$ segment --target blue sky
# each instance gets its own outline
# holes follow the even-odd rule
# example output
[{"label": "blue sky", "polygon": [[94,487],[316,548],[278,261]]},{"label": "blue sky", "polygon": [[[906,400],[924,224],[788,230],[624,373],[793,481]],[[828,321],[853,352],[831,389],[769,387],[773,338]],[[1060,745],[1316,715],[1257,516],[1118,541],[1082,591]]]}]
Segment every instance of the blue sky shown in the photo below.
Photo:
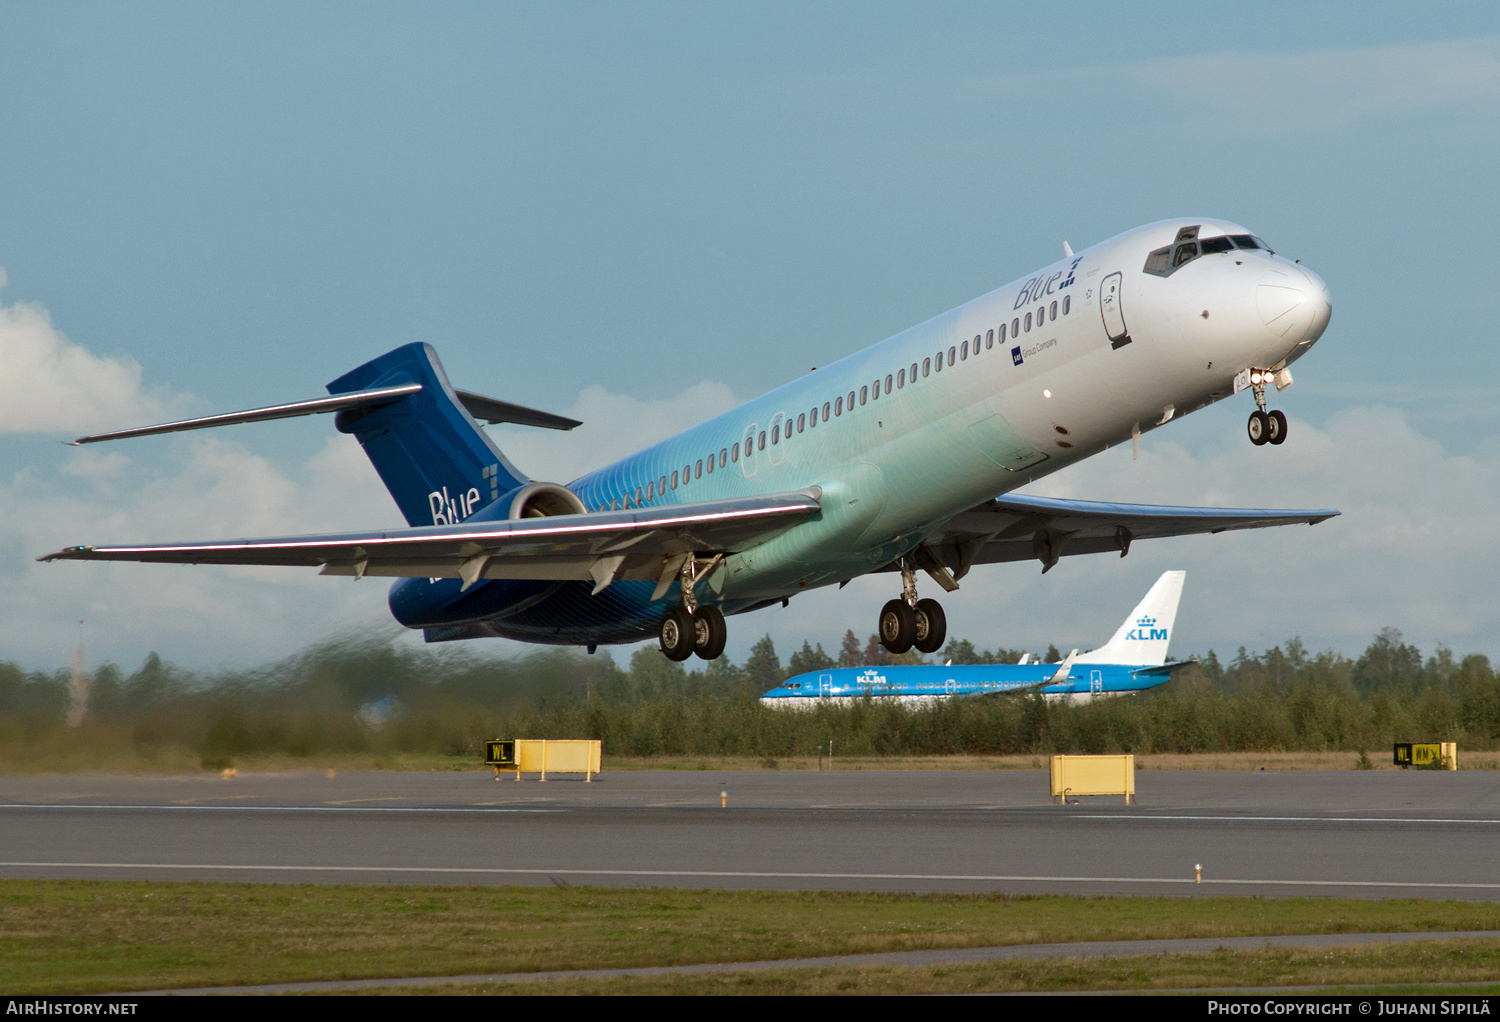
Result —
[{"label": "blue sky", "polygon": [[[0,656],[38,664],[65,663],[81,616],[100,656],[242,663],[281,655],[332,630],[384,626],[383,586],[258,572],[31,564],[31,556],[66,543],[369,527],[396,521],[371,472],[317,419],[70,453],[55,439],[167,413],[224,410],[319,394],[323,383],[374,354],[413,339],[435,343],[457,385],[585,418],[589,431],[569,437],[501,431],[520,466],[539,478],[568,478],[614,446],[647,442],[1012,279],[1060,254],[1154,219],[1201,213],[1240,221],[1322,274],[1334,294],[1334,322],[1281,401],[1297,431],[1276,458],[1251,457],[1240,432],[1249,401],[1225,403],[1152,435],[1140,463],[1099,458],[1046,484],[1071,496],[1344,507],[1348,519],[1320,539],[1274,535],[1166,544],[1117,564],[1065,563],[1042,580],[1029,568],[995,568],[947,602],[955,631],[986,645],[1097,644],[1164,567],[1190,569],[1180,633],[1190,649],[1269,645],[1291,635],[1354,652],[1387,623],[1421,642],[1500,654],[1493,499],[1500,494],[1494,313],[1500,126],[1500,10],[1491,5],[1163,5],[1137,12],[1111,5],[500,5],[0,3],[0,268],[0,356],[11,363],[0,386],[0,610],[10,622]],[[768,629],[783,644],[869,632],[884,591],[879,580],[735,622],[732,656]]]}]

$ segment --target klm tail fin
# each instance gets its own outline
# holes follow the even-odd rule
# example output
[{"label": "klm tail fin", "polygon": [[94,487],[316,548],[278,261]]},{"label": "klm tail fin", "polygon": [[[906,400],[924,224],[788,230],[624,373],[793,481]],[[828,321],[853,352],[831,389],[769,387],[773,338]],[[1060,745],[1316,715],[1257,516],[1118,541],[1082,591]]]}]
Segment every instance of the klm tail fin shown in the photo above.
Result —
[{"label": "klm tail fin", "polygon": [[413,343],[386,353],[329,383],[326,389],[333,395],[410,383],[420,384],[422,389],[377,407],[360,407],[337,413],[336,428],[357,438],[410,526],[455,524],[528,481],[502,454],[465,408],[449,382],[433,347],[424,343]]},{"label": "klm tail fin", "polygon": [[1074,663],[1109,663],[1133,665],[1160,665],[1165,663],[1185,576],[1185,571],[1166,571],[1105,646],[1076,657]]}]

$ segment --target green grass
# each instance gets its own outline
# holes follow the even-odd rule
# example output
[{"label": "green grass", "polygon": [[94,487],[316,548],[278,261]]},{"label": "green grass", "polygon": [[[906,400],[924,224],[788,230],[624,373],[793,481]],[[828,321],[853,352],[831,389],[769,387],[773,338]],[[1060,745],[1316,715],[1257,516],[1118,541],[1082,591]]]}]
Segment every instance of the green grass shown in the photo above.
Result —
[{"label": "green grass", "polygon": [[724,962],[880,951],[1104,939],[1401,931],[1500,929],[1500,905],[1410,900],[1085,898],[648,889],[311,885],[0,880],[0,989],[29,995],[366,977],[420,976]]},{"label": "green grass", "polygon": [[1320,992],[1482,995],[1500,993],[1500,940],[1452,940],[1353,949],[1311,948],[1159,955],[1103,960],[1043,960],[932,967],[823,968],[708,975],[630,977],[602,980],[552,980],[521,983],[389,988],[368,992],[383,994],[468,995],[728,995],[858,995],[1092,991],[1165,992],[1313,986]]}]

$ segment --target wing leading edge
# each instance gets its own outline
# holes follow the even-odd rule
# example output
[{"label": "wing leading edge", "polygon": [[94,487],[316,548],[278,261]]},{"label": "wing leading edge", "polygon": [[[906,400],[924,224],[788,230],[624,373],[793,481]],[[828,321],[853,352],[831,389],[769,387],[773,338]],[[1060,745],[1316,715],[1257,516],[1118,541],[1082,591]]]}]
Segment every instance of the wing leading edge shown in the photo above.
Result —
[{"label": "wing leading edge", "polygon": [[763,540],[821,511],[820,489],[653,508],[369,532],[261,539],[109,547],[75,546],[43,556],[39,560],[95,560],[224,565],[275,565],[321,567],[322,575],[462,578],[468,586],[482,579],[594,580],[597,591],[617,579],[658,580],[675,571],[689,554],[727,553]]},{"label": "wing leading edge", "polygon": [[1124,556],[1136,540],[1302,524],[1314,525],[1340,514],[1336,509],[1300,510],[1214,508],[1099,502],[1016,495],[1009,495],[986,502],[948,520],[931,534],[918,561],[930,571],[939,566],[961,579],[974,564],[1040,560],[1045,574],[1062,556],[1114,552]]}]

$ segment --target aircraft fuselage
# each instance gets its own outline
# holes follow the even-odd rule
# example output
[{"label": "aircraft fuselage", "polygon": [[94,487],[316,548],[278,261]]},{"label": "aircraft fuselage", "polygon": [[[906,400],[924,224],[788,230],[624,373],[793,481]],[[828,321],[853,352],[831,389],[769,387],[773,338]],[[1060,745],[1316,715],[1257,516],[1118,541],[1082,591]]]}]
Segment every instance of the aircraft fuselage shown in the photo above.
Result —
[{"label": "aircraft fuselage", "polygon": [[[705,580],[697,596],[731,615],[879,569],[908,553],[952,516],[1235,393],[1235,378],[1248,369],[1280,371],[1306,352],[1327,326],[1332,311],[1326,286],[1315,274],[1253,242],[1239,225],[1214,220],[1173,220],[1141,227],[1063,259],[568,484],[589,510],[663,505],[820,488],[823,512],[751,548],[731,554]],[[665,607],[678,601],[677,586],[653,601],[654,582],[619,581],[593,596],[590,582],[486,580],[468,589],[450,579],[401,579],[391,588],[391,609],[409,627],[438,627],[484,620],[491,633],[527,641],[574,644],[636,641],[654,636]],[[470,487],[455,479],[454,498],[434,503],[434,524],[448,522]],[[468,520],[505,516],[500,503],[490,503]]]}]

